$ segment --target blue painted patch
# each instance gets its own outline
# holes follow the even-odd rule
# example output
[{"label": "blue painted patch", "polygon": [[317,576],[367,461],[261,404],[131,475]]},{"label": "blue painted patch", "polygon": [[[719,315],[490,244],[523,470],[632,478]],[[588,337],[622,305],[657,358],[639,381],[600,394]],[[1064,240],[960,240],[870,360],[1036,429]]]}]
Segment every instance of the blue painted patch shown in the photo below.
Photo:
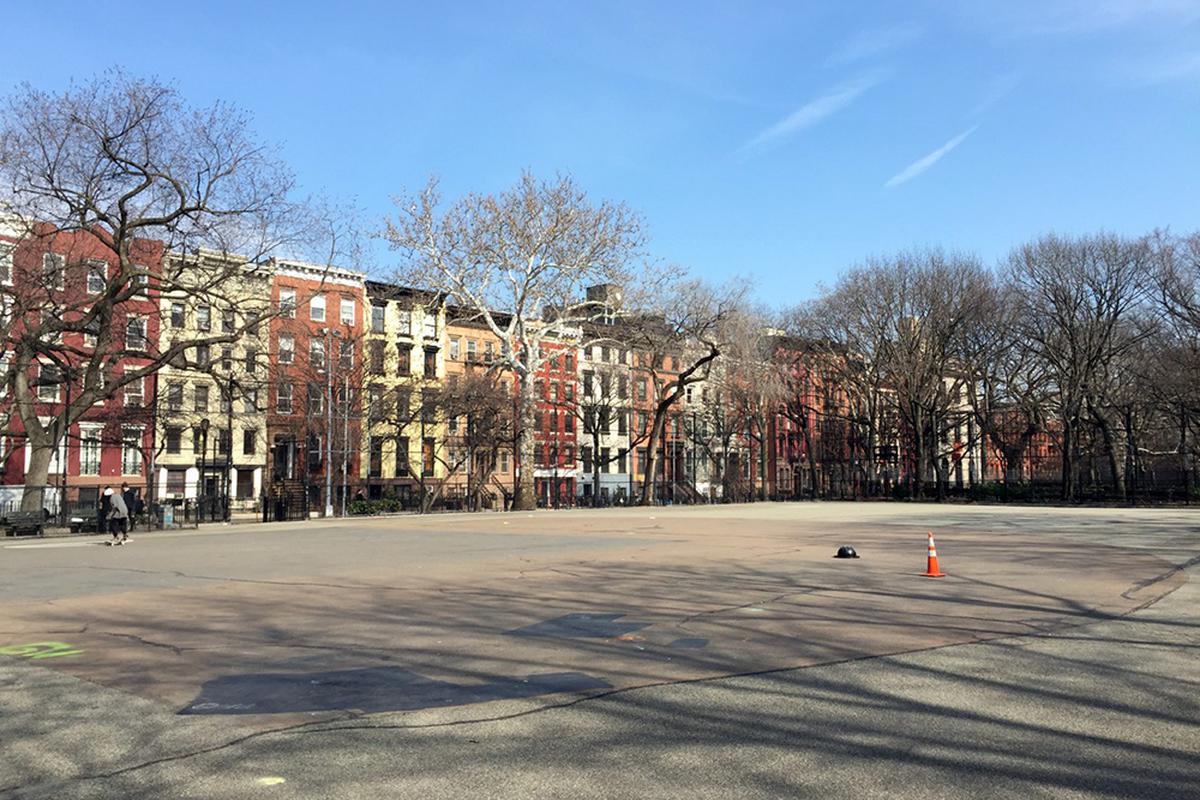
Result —
[{"label": "blue painted patch", "polygon": [[620,621],[624,614],[608,614],[574,613],[506,632],[507,635],[565,638],[615,638],[648,627],[649,623]]},{"label": "blue painted patch", "polygon": [[265,714],[355,710],[371,713],[412,710],[465,705],[499,700],[527,698],[556,693],[588,691],[611,688],[609,682],[578,672],[545,673],[521,678],[493,677],[481,683],[459,684],[431,679],[399,667],[375,667],[353,670],[300,673],[261,673],[219,677],[204,684],[197,699],[180,711],[181,715],[218,715]]},{"label": "blue painted patch", "polygon": [[700,649],[707,646],[709,640],[702,638],[681,638],[673,641],[668,646],[672,648],[689,649]]}]

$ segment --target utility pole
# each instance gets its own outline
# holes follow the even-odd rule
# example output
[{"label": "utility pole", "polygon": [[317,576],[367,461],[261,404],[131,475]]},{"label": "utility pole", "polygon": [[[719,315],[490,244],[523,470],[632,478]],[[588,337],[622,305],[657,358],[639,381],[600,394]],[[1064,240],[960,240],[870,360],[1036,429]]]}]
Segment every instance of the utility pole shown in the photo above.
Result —
[{"label": "utility pole", "polygon": [[343,438],[342,481],[341,516],[346,517],[346,511],[348,488],[348,478],[349,422],[350,400],[348,381],[348,376],[343,377],[343,397],[344,401],[343,412]]},{"label": "utility pole", "polygon": [[332,359],[331,346],[333,331],[327,327],[321,330],[325,335],[325,368],[327,380],[327,413],[325,475],[326,480],[325,495],[325,518],[331,518],[334,512],[332,492],[332,447],[333,425]]}]

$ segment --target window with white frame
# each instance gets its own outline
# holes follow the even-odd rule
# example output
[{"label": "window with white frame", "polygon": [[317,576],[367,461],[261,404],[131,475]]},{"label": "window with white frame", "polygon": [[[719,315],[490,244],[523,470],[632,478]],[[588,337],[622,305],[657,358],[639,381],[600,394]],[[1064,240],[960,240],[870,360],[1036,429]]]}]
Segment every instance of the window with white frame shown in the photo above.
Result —
[{"label": "window with white frame", "polygon": [[107,284],[107,263],[102,261],[94,261],[88,263],[87,282],[86,288],[88,294],[100,294],[104,292]]},{"label": "window with white frame", "polygon": [[277,393],[276,411],[280,414],[289,414],[293,413],[293,385],[289,383],[283,383],[278,386]]},{"label": "window with white frame", "polygon": [[143,318],[137,318],[136,317],[128,319],[126,334],[126,349],[132,350],[143,351],[148,348],[147,329],[147,320]]},{"label": "window with white frame", "polygon": [[320,294],[316,294],[311,298],[310,305],[310,319],[313,321],[324,322],[326,318],[326,299],[324,295]]},{"label": "window with white frame", "polygon": [[98,316],[85,323],[83,336],[85,347],[94,348],[97,346],[101,326],[101,322]]},{"label": "window with white frame", "polygon": [[144,378],[139,378],[125,385],[124,390],[124,399],[126,407],[137,408],[144,406]]},{"label": "window with white frame", "polygon": [[294,337],[289,334],[280,334],[278,342],[278,361],[282,364],[290,364],[294,362],[295,344]]},{"label": "window with white frame", "polygon": [[10,363],[10,359],[8,353],[0,354],[0,398],[7,396],[8,390],[8,374]]},{"label": "window with white frame", "polygon": [[243,407],[245,413],[254,413],[258,411],[258,393],[256,388],[244,389],[243,396]]},{"label": "window with white frame", "polygon": [[0,284],[8,285],[12,285],[13,261],[13,251],[16,245],[8,242],[0,241]]},{"label": "window with white frame", "polygon": [[377,333],[382,333],[385,329],[385,322],[386,306],[371,305],[371,331]]},{"label": "window with white frame", "polygon": [[196,315],[197,329],[206,332],[211,330],[211,307],[208,305],[198,305],[196,311]]},{"label": "window with white frame", "polygon": [[342,298],[340,304],[340,322],[345,325],[353,327],[356,323],[356,303],[354,299],[350,298]]},{"label": "window with white frame", "polygon": [[310,342],[310,363],[313,369],[320,371],[325,370],[325,349],[324,342],[319,339],[312,339]]},{"label": "window with white frame", "polygon": [[412,312],[408,309],[401,309],[398,311],[399,323],[399,334],[405,336],[411,336],[412,324]]},{"label": "window with white frame", "polygon": [[100,472],[102,425],[82,423],[80,427],[80,474],[84,476],[98,476]]},{"label": "window with white frame", "polygon": [[280,290],[280,316],[288,318],[294,318],[296,309],[296,290],[284,288]]},{"label": "window with white frame", "polygon": [[149,278],[147,266],[139,265],[134,265],[135,273],[131,279],[131,284],[134,288],[135,294],[142,296],[147,296],[149,285]]},{"label": "window with white frame", "polygon": [[140,475],[142,470],[142,426],[127,426],[122,429],[122,475]]},{"label": "window with white frame", "polygon": [[58,403],[60,396],[60,387],[63,381],[61,370],[54,364],[40,364],[39,367],[37,395],[40,402]]},{"label": "window with white frame", "polygon": [[432,309],[426,309],[423,318],[423,337],[431,339],[437,337],[437,321],[436,312]]},{"label": "window with white frame", "polygon": [[47,252],[43,254],[43,278],[45,285],[51,288],[62,290],[65,285],[65,271],[66,261],[65,257],[59,254]]},{"label": "window with white frame", "polygon": [[184,303],[180,301],[173,301],[170,307],[170,317],[171,327],[176,329],[183,328],[186,323],[186,308]]}]

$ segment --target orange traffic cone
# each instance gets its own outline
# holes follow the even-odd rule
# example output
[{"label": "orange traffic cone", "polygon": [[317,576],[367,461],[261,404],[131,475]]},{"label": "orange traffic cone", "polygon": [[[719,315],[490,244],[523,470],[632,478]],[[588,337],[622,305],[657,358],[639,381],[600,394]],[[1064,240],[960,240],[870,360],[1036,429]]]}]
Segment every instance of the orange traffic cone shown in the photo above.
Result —
[{"label": "orange traffic cone", "polygon": [[939,568],[938,559],[932,532],[928,532],[928,547],[927,570],[922,576],[938,578],[944,577],[945,573],[940,572]]}]

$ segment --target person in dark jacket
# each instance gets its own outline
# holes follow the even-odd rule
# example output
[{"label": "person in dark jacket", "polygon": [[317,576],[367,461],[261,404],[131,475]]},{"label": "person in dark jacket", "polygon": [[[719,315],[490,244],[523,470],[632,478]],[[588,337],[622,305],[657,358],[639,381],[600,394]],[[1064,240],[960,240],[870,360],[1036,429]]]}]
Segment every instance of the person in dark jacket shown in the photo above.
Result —
[{"label": "person in dark jacket", "polygon": [[130,487],[128,483],[122,483],[121,493],[127,510],[127,516],[123,524],[123,541],[128,541],[128,533],[134,523],[138,508],[139,502],[138,494],[136,490]]},{"label": "person in dark jacket", "polygon": [[103,533],[107,530],[108,517],[111,512],[111,499],[112,491],[111,486],[105,486],[101,494],[100,501],[97,507],[97,533]]}]

